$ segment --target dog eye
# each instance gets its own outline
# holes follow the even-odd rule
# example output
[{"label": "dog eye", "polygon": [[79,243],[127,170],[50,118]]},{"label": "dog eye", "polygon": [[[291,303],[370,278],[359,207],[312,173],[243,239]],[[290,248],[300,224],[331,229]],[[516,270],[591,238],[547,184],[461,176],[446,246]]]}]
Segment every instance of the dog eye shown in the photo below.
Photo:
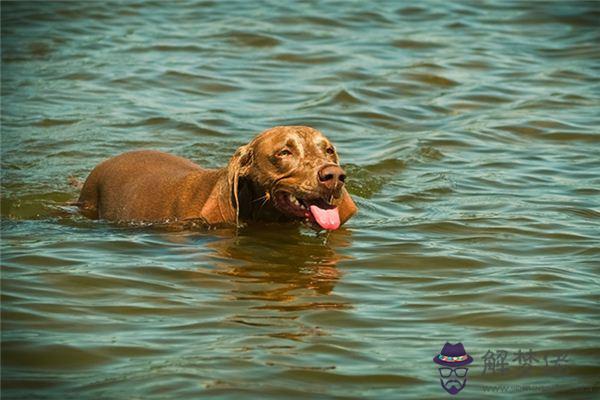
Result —
[{"label": "dog eye", "polygon": [[328,147],[326,150],[327,154],[331,155],[335,154],[335,149],[332,147]]},{"label": "dog eye", "polygon": [[276,154],[279,156],[288,156],[292,155],[291,151],[287,149],[284,149],[280,151]]}]

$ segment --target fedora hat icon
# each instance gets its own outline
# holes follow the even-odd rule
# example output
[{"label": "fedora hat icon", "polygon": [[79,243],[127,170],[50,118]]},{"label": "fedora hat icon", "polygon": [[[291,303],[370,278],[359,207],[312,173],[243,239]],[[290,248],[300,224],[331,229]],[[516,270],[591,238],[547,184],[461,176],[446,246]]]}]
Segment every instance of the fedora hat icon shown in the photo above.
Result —
[{"label": "fedora hat icon", "polygon": [[455,367],[464,366],[469,364],[473,362],[473,358],[467,354],[462,343],[452,344],[446,342],[442,349],[440,353],[433,358],[433,361],[438,364],[447,367]]}]

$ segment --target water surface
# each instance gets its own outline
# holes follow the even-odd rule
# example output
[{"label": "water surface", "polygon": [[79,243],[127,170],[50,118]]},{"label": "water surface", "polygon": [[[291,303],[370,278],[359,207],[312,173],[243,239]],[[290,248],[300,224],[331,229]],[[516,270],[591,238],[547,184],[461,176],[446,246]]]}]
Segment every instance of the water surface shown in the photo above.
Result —
[{"label": "water surface", "polygon": [[[2,396],[7,399],[296,398],[444,398],[433,359],[446,341],[463,343],[474,359],[463,398],[591,398],[600,373],[599,273],[600,259],[600,78],[600,7],[598,2],[302,2],[146,2],[2,2]],[[236,149],[264,129],[281,124],[308,124],[324,132],[337,146],[349,176],[349,188],[361,212],[341,230],[321,235],[299,226],[257,225],[238,230],[184,230],[116,225],[65,212],[64,204],[78,195],[68,177],[83,179],[98,162],[129,149],[159,149],[190,158],[207,167],[223,166]],[[506,374],[484,372],[484,357],[487,351],[509,351],[511,368]],[[519,369],[511,354],[531,349],[538,359],[529,370]],[[568,362],[546,367],[544,361],[565,355]],[[491,385],[506,385],[512,392],[488,393]]]}]

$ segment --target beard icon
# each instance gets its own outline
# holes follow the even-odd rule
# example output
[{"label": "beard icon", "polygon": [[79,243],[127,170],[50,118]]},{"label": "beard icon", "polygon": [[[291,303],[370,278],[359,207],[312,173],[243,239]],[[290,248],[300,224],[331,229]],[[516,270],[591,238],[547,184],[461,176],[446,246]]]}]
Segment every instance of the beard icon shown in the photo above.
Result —
[{"label": "beard icon", "polygon": [[466,376],[469,368],[439,368],[440,376],[440,381],[442,388],[452,395],[455,395],[459,392],[465,387],[467,379]]}]

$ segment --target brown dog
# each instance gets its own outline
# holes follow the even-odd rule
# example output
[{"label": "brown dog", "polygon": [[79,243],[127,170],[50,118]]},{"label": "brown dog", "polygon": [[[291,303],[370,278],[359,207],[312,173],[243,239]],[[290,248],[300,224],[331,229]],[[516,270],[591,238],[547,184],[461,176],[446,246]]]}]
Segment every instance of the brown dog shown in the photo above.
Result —
[{"label": "brown dog", "polygon": [[156,151],[138,151],[128,152],[102,162],[89,175],[81,191],[78,203],[83,213],[90,218],[124,221],[165,222],[200,220],[210,225],[237,224],[241,220],[287,221],[294,220],[306,220],[319,229],[335,230],[355,213],[357,208],[344,186],[345,174],[340,166],[337,154],[331,143],[317,129],[301,126],[280,126],[265,131],[237,150],[226,167],[219,169],[204,169],[186,159]]}]

